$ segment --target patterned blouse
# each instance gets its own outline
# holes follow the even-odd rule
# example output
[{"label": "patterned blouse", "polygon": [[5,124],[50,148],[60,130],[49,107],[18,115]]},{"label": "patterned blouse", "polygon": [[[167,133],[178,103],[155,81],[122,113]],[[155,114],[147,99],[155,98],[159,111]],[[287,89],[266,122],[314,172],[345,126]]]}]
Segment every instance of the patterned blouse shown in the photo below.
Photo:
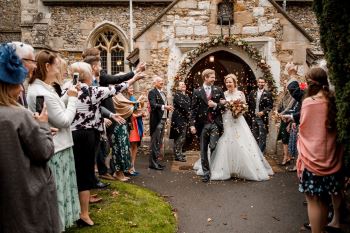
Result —
[{"label": "patterned blouse", "polygon": [[128,87],[128,83],[124,83],[109,87],[88,86],[87,84],[81,84],[81,89],[78,94],[77,112],[71,126],[72,131],[76,130],[87,129],[96,129],[102,132],[103,130],[103,119],[100,110],[101,101],[118,93],[124,90]]}]

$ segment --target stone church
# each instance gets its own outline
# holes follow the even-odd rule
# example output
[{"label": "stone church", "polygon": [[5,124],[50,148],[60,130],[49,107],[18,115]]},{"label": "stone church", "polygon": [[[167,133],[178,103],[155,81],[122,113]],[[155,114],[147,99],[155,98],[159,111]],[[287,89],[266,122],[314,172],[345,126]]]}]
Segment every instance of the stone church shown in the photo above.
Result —
[{"label": "stone church", "polygon": [[[287,8],[283,10],[284,1],[264,0],[132,0],[132,9],[128,0],[19,0],[0,0],[1,8],[0,42],[19,40],[32,44],[36,49],[51,48],[59,52],[71,62],[80,59],[83,49],[95,46],[101,50],[102,66],[110,73],[126,72],[139,61],[147,62],[147,74],[151,76],[155,74],[165,77],[167,94],[171,99],[174,82],[184,79],[190,91],[201,84],[200,73],[204,68],[214,68],[217,74],[217,85],[223,85],[223,76],[231,72],[238,75],[240,88],[248,95],[259,76],[269,76],[277,91],[281,89],[281,80],[285,78],[284,67],[287,62],[293,62],[298,65],[298,73],[300,77],[322,54],[319,44],[319,37],[316,21],[311,6],[312,0],[287,0]],[[135,87],[140,94],[152,88],[150,77]],[[269,150],[275,151],[273,144]],[[129,19],[132,14],[132,23]]]}]

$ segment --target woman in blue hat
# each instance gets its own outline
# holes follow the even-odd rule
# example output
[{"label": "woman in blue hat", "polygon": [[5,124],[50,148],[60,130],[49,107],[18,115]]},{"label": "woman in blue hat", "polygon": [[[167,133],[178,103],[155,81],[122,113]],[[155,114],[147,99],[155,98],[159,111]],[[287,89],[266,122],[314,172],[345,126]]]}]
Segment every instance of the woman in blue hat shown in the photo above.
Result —
[{"label": "woman in blue hat", "polygon": [[47,123],[48,119],[46,105],[40,115],[37,113],[33,114],[17,103],[18,97],[23,89],[21,85],[27,75],[27,71],[19,58],[15,52],[15,48],[11,45],[1,43],[0,48],[0,153],[0,209],[5,211],[0,211],[0,232],[24,232],[28,233],[47,232],[59,232],[59,219],[55,184],[47,162],[53,155],[54,151],[54,146],[50,130]]}]

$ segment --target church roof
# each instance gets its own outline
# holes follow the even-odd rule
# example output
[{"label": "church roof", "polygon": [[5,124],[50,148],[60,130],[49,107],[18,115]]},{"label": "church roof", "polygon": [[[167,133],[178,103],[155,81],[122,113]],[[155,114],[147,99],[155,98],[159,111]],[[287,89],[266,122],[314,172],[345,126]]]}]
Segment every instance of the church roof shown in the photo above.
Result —
[{"label": "church roof", "polygon": [[[268,0],[277,10],[280,13],[295,27],[311,42],[314,40],[299,24],[288,15],[286,11],[285,11],[273,0]],[[141,35],[142,35],[151,27],[157,22],[171,9],[181,0],[175,0],[165,8],[153,21],[148,24],[145,28],[135,35],[134,40],[138,39]]]}]

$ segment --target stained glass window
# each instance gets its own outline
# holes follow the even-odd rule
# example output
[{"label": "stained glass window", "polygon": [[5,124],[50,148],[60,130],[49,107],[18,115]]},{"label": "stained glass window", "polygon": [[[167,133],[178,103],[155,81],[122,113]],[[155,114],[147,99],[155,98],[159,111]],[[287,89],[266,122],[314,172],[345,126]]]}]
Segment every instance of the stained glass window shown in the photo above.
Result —
[{"label": "stained glass window", "polygon": [[124,56],[125,52],[123,43],[118,34],[113,30],[108,29],[101,32],[96,38],[94,45],[94,47],[98,48],[101,52],[101,62],[102,68],[106,70],[110,74],[115,74],[120,72],[124,72]]}]

